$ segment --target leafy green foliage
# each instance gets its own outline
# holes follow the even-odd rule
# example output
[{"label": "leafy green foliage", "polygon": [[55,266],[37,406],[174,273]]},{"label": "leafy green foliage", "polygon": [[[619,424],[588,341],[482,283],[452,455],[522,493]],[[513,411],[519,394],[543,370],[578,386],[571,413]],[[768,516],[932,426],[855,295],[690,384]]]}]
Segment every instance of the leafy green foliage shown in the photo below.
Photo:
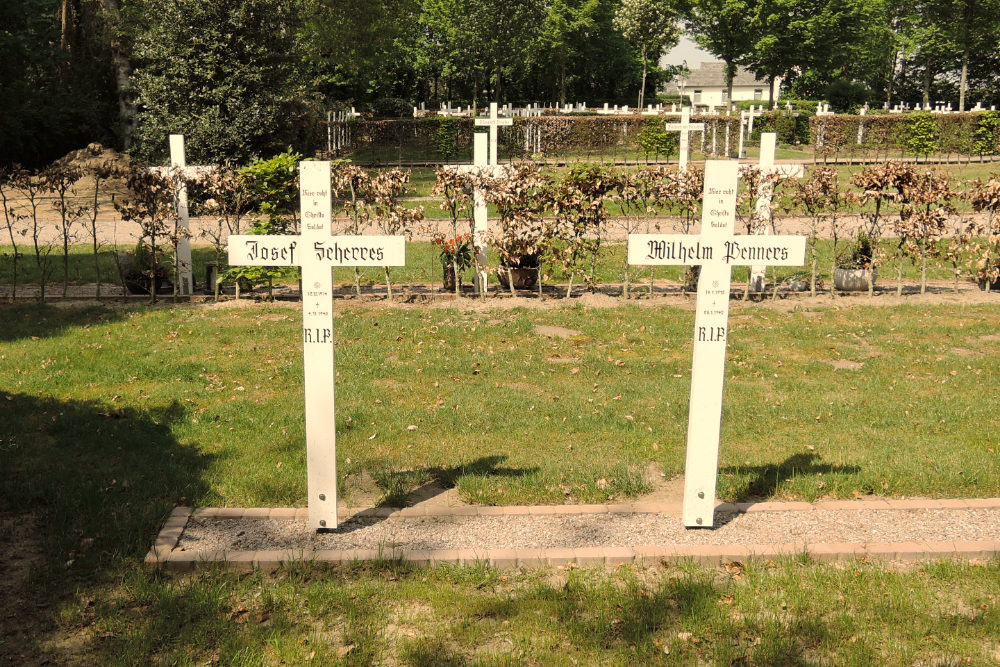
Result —
[{"label": "leafy green foliage", "polygon": [[437,153],[444,161],[451,161],[457,156],[458,150],[457,140],[458,142],[459,126],[455,118],[446,118],[440,122],[434,137],[434,142]]},{"label": "leafy green foliage", "polygon": [[68,2],[65,26],[60,20],[61,0],[4,0],[0,5],[0,149],[0,165],[18,163],[34,167],[48,163],[73,149],[94,141],[113,142],[112,124],[115,106],[112,81],[109,72],[109,42],[103,19],[94,2]]},{"label": "leafy green foliage", "polygon": [[980,155],[989,154],[993,154],[1000,151],[1000,112],[990,111],[982,114],[974,132],[974,142],[973,151]]},{"label": "leafy green foliage", "polygon": [[645,124],[636,139],[637,144],[643,148],[647,156],[654,155],[658,160],[661,156],[665,158],[677,152],[679,138],[676,133],[669,133],[663,130],[663,123],[657,118],[651,118]]},{"label": "leafy green foliage", "polygon": [[297,140],[304,115],[304,91],[296,65],[297,4],[291,0],[138,0],[123,8],[133,39],[134,86],[139,107],[133,153],[150,162],[163,160],[168,147],[167,135],[177,132],[186,136],[189,163],[243,162],[281,149]]},{"label": "leafy green foliage", "polygon": [[906,147],[914,154],[927,156],[937,151],[940,144],[940,136],[937,122],[932,114],[922,112],[913,114],[908,119],[906,131]]}]

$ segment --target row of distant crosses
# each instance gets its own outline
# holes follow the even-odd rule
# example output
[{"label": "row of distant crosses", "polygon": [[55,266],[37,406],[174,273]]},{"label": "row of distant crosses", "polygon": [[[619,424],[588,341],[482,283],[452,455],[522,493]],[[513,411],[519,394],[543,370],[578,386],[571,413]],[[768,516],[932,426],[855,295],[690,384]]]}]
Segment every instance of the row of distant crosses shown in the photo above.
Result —
[{"label": "row of distant crosses", "polygon": [[[627,251],[629,264],[652,266],[678,265],[700,266],[693,336],[694,340],[683,508],[683,524],[690,528],[712,528],[714,520],[726,347],[729,336],[728,317],[732,266],[751,266],[751,282],[763,282],[763,266],[799,266],[805,262],[805,237],[734,234],[739,164],[735,159],[706,161],[701,234],[630,234]],[[299,266],[302,273],[302,316],[309,523],[315,530],[332,530],[338,526],[334,381],[333,267],[404,266],[406,245],[403,236],[356,236],[332,235],[331,162],[303,160],[300,164],[301,233],[294,235],[232,235],[228,240],[230,266]],[[496,103],[491,105],[489,118],[476,119],[476,126],[488,127],[489,133],[475,133],[473,164],[455,168],[490,173],[503,169],[497,155],[498,128],[513,122],[498,116]],[[474,236],[477,249],[476,288],[480,294],[487,294],[484,238],[487,224],[486,200],[479,191],[475,195]],[[775,134],[762,134],[760,169],[771,172],[781,170],[788,176],[801,175],[801,165],[777,167],[774,162]],[[666,130],[680,132],[680,170],[688,169],[689,133],[704,129],[684,112],[680,122],[668,124]],[[185,167],[183,137],[171,136],[171,162],[176,174],[204,171],[205,167]],[[179,247],[182,293],[191,294],[190,249]],[[769,209],[770,192],[766,187],[758,191],[758,206]],[[181,187],[178,204],[182,224],[186,224],[186,198]]]}]

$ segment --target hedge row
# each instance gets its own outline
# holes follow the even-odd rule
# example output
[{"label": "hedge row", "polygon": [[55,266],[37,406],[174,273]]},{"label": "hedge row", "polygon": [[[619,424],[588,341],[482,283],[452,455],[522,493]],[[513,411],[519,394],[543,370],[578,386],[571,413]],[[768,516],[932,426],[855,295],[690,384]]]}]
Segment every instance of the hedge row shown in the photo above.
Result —
[{"label": "hedge row", "polygon": [[888,157],[892,154],[916,156],[943,155],[983,156],[1000,154],[1000,112],[987,111],[943,114],[924,112],[905,114],[883,114],[860,116],[837,115],[812,117],[810,122],[813,145],[817,155],[825,157],[864,154]]},{"label": "hedge row", "polygon": [[[807,111],[776,110],[757,117],[748,145],[758,144],[760,132],[776,132],[781,145],[812,145],[818,158],[853,156],[884,157],[942,155],[983,156],[1000,154],[1000,112],[928,113],[814,116]],[[500,155],[505,159],[533,156],[590,161],[663,158],[676,153],[677,132],[663,132],[664,116],[560,116],[515,118],[512,126],[499,128]],[[333,124],[333,152],[373,164],[391,163],[402,160],[445,161],[470,157],[474,126],[472,118],[431,116],[411,119],[369,120],[356,119]],[[714,133],[716,156],[735,156],[738,140],[739,116],[698,115],[692,121],[706,123],[707,132],[692,135],[692,147],[710,152]]]},{"label": "hedge row", "polygon": [[[500,127],[498,140],[501,157],[505,159],[539,155],[556,158],[576,158],[593,161],[619,157],[656,159],[672,154],[667,145],[672,138],[674,145],[679,134],[663,132],[664,116],[558,116],[550,115],[530,118],[515,118],[512,126]],[[465,157],[471,149],[474,126],[472,118],[431,116],[410,119],[372,120],[356,119],[335,124],[336,129],[349,136],[348,144],[335,154],[346,155],[375,164],[404,160],[448,161],[460,156]],[[725,153],[725,128],[729,128],[731,155],[736,151],[739,122],[738,116],[696,116],[693,121],[707,124],[706,148],[710,148],[713,131],[716,135],[716,153]],[[701,148],[700,136],[692,137],[693,147]]]}]

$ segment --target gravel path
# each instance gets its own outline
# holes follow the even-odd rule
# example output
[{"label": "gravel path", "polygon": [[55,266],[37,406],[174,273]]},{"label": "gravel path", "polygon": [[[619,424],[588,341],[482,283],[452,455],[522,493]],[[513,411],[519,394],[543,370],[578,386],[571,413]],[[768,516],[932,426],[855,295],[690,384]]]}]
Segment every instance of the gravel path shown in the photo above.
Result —
[{"label": "gravel path", "polygon": [[678,545],[759,545],[797,543],[816,544],[847,543],[853,544],[1000,540],[1000,507],[977,509],[891,509],[764,511],[744,513],[717,513],[715,529],[686,530],[677,516],[647,513],[626,514],[520,515],[465,517],[450,516],[384,519],[354,518],[342,523],[338,530],[318,534],[309,529],[305,521],[268,519],[242,519],[190,518],[176,549],[195,551],[305,550],[333,549],[338,550],[395,548],[408,550],[621,547]]}]

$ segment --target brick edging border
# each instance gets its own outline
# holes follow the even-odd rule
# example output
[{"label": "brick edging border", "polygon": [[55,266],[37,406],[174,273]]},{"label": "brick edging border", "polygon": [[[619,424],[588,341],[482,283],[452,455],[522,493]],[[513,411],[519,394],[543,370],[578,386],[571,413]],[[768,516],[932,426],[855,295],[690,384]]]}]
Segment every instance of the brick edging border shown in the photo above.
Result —
[{"label": "brick edging border", "polygon": [[[584,565],[614,566],[627,563],[655,564],[678,561],[693,561],[707,566],[738,560],[807,554],[818,561],[834,562],[862,558],[908,561],[946,558],[987,559],[1000,555],[1000,540],[985,541],[830,543],[809,544],[805,542],[753,545],[680,545],[527,549],[371,550],[263,550],[240,552],[173,552],[190,518],[304,520],[309,515],[306,508],[202,508],[176,507],[170,514],[145,559],[148,565],[180,572],[193,570],[199,565],[215,563],[239,570],[275,570],[289,564],[307,562],[350,563],[360,561],[399,560],[421,566],[485,563],[497,568]],[[658,513],[679,516],[681,508],[679,503],[627,503],[610,505],[482,506],[341,509],[341,521],[354,517],[401,519],[435,516],[455,519],[479,516],[500,516],[609,513],[620,514]],[[946,499],[872,499],[798,502],[718,503],[717,512],[755,513],[760,512],[835,510],[1000,509],[1000,498]]]}]

